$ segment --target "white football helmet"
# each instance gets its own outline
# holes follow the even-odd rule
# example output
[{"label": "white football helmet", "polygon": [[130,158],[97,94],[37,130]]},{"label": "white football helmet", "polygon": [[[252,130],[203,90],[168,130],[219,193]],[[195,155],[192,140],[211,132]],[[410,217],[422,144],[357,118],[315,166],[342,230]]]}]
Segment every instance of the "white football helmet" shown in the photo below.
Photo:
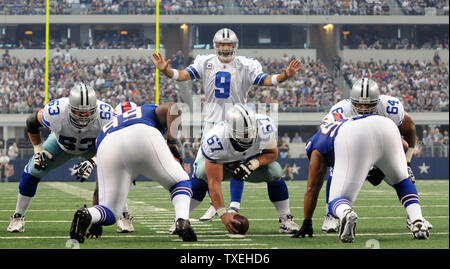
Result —
[{"label": "white football helmet", "polygon": [[125,101],[115,107],[113,114],[113,115],[118,116],[126,112],[134,109],[138,107],[134,102],[129,102]]},{"label": "white football helmet", "polygon": [[[379,98],[380,94],[378,85],[375,81],[369,78],[364,78],[358,80],[353,84],[350,96],[353,111],[359,115],[371,114],[375,114],[377,110],[377,106],[379,102]],[[361,107],[357,107],[357,105],[363,105],[367,106],[363,108]]]},{"label": "white football helmet", "polygon": [[72,124],[76,127],[80,129],[85,127],[96,117],[97,101],[96,94],[93,88],[83,83],[81,83],[74,86],[71,90],[69,96],[69,107],[70,105],[69,117]]},{"label": "white football helmet", "polygon": [[[213,41],[213,46],[219,58],[220,59],[226,62],[232,60],[235,55],[238,48],[238,39],[235,33],[231,30],[227,28],[223,28],[216,32],[214,36]],[[233,49],[229,50],[220,50],[218,45],[222,43],[230,43],[234,45]]]},{"label": "white football helmet", "polygon": [[255,114],[252,110],[247,108],[241,104],[237,104],[227,111],[226,117],[226,121],[228,126],[228,134],[231,141],[233,145],[236,145],[245,150],[252,146],[256,140],[258,132],[258,127]]}]

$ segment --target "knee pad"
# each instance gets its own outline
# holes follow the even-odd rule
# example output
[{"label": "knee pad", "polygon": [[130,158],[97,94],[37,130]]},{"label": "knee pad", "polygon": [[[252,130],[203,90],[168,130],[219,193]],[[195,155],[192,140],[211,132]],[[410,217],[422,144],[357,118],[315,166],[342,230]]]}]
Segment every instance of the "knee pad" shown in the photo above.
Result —
[{"label": "knee pad", "polygon": [[22,195],[30,197],[34,197],[35,194],[37,189],[38,183],[40,182],[40,178],[35,177],[29,173],[23,172],[23,173],[20,180],[19,189],[19,193]]},{"label": "knee pad", "polygon": [[206,195],[207,190],[208,192],[208,184],[204,181],[195,177],[191,177],[190,182],[191,180],[192,190],[192,199],[198,200],[199,201],[203,201],[203,200]]}]

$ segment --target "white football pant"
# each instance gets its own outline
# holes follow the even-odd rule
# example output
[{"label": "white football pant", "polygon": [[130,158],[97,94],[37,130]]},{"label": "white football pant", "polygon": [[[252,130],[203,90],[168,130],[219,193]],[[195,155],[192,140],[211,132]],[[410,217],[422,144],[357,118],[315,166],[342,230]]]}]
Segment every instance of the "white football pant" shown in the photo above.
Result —
[{"label": "white football pant", "polygon": [[99,194],[99,204],[105,206],[112,211],[118,220],[128,195],[132,179],[140,175],[157,182],[163,186],[168,191],[174,185],[181,181],[189,180],[189,176],[178,162],[173,156],[167,144],[160,131],[153,127],[143,124],[134,124],[109,134],[104,138],[99,147],[97,153],[98,167],[97,165]]}]

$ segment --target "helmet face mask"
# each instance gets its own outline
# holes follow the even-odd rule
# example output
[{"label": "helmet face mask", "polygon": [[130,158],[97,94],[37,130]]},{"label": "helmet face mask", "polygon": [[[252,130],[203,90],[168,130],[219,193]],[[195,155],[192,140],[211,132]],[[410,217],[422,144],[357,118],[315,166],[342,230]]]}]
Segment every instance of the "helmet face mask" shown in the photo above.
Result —
[{"label": "helmet face mask", "polygon": [[353,112],[358,115],[376,114],[377,110],[377,106],[379,102],[379,95],[380,95],[378,86],[376,82],[371,79],[367,78],[362,78],[364,79],[357,80],[354,84],[351,91],[350,96],[352,107]]},{"label": "helmet face mask", "polygon": [[242,105],[234,105],[227,113],[226,120],[228,127],[228,134],[233,146],[238,146],[240,149],[245,150],[251,147],[255,143],[257,136],[257,125],[256,118],[254,112],[246,108]]},{"label": "helmet face mask", "polygon": [[[215,35],[213,41],[213,45],[217,55],[218,55],[219,59],[225,62],[230,62],[233,58],[235,55],[238,48],[238,39],[236,35],[232,30],[225,28],[218,30]],[[225,45],[226,44],[231,44],[232,46],[233,47]]]},{"label": "helmet face mask", "polygon": [[97,100],[95,92],[92,87],[86,85],[82,83],[77,85],[76,85],[71,89],[69,97],[69,106],[70,108],[69,113],[69,117],[71,122],[75,127],[80,129],[85,127],[94,119],[96,115],[97,105]]}]

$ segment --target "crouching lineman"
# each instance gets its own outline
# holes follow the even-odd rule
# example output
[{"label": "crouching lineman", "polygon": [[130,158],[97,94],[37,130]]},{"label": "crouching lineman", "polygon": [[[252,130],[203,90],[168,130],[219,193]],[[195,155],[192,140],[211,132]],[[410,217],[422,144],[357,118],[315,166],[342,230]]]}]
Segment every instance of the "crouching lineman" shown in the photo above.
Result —
[{"label": "crouching lineman", "polygon": [[[83,244],[87,228],[92,224],[112,225],[119,219],[126,201],[132,180],[135,176],[142,175],[156,181],[171,193],[171,200],[175,210],[176,232],[184,241],[197,241],[197,237],[189,222],[189,207],[192,194],[189,176],[184,170],[176,157],[180,156],[176,144],[176,140],[181,112],[173,102],[159,106],[150,104],[141,106],[114,117],[110,123],[106,125],[100,133],[96,141],[98,165],[97,170],[98,174],[99,204],[90,208],[82,207],[75,212],[70,231],[70,237]],[[163,133],[167,130],[167,144],[163,137]]]},{"label": "crouching lineman", "polygon": [[[91,174],[96,166],[96,156],[90,159],[79,163],[75,165],[71,170],[71,176],[76,176],[77,180],[83,182],[88,179]],[[133,217],[129,214],[127,202],[125,201],[123,212],[119,219],[117,221],[117,233],[129,233],[134,232]],[[130,110],[137,108],[137,105],[133,102],[123,102],[114,108],[113,116],[120,115]],[[91,226],[86,236],[88,238],[101,238],[103,232],[102,225],[98,224],[99,225],[91,225]],[[98,180],[96,180],[96,184],[93,196],[93,206],[98,205]]]},{"label": "crouching lineman", "polygon": [[318,132],[308,140],[306,147],[308,157],[310,161],[309,167],[307,189],[304,198],[304,219],[302,227],[293,237],[304,237],[307,233],[311,238],[313,233],[312,224],[312,217],[323,182],[328,167],[334,167],[329,190],[329,212],[335,218],[339,218],[341,223],[339,231],[339,237],[342,242],[354,242],[358,216],[352,207],[371,167],[376,165],[386,176],[386,181],[396,190],[398,198],[403,205],[412,224],[413,239],[429,239],[429,231],[423,219],[418,193],[408,174],[406,159],[399,131],[394,122],[388,118],[376,115],[362,115],[354,118],[323,122]]},{"label": "crouching lineman", "polygon": [[[95,140],[102,128],[111,120],[112,110],[111,106],[101,101],[97,100],[95,92],[93,88],[84,84],[78,84],[71,89],[69,96],[51,101],[44,108],[33,114],[28,118],[26,123],[28,135],[34,148],[34,154],[25,167],[20,180],[18,197],[15,212],[7,229],[8,232],[24,232],[25,226],[25,215],[36,192],[39,181],[52,170],[58,167],[73,158],[83,157],[90,160],[95,154]],[[39,128],[43,126],[51,130],[51,134],[43,144],[41,138]]]},{"label": "crouching lineman", "polygon": [[[405,150],[409,176],[413,183],[415,183],[415,178],[410,165],[415,145],[417,140],[415,124],[411,117],[405,112],[402,104],[398,98],[392,96],[380,95],[379,87],[375,81],[369,78],[363,78],[358,80],[353,84],[349,99],[342,100],[333,106],[330,110],[329,115],[338,118],[348,118],[368,114],[373,114],[385,117],[391,119],[398,127],[401,135],[408,146]],[[339,226],[338,219],[333,218],[327,210],[322,227],[323,232],[337,232]],[[376,186],[382,182],[385,177],[381,170],[374,166],[369,172],[367,179],[370,183]],[[412,223],[407,217],[407,228],[412,230]],[[329,179],[327,180],[327,202],[328,202]],[[433,226],[426,220],[424,220],[430,230]],[[332,174],[332,168],[329,173]]]},{"label": "crouching lineman", "polygon": [[224,201],[221,188],[221,180],[232,178],[242,181],[255,182],[266,182],[270,199],[277,211],[279,216],[280,233],[294,233],[300,228],[294,221],[290,211],[288,190],[282,175],[282,168],[276,160],[278,155],[277,142],[276,143],[277,129],[269,116],[257,114],[240,104],[234,106],[227,112],[226,121],[217,124],[205,135],[201,145],[201,155],[197,155],[194,165],[194,171],[192,177],[192,184],[193,196],[191,202],[191,212],[199,205],[205,196],[208,189],[213,205],[226,228],[232,234],[237,232],[231,223],[240,223],[233,219],[233,215],[238,213],[231,208],[227,211],[224,206]]}]

